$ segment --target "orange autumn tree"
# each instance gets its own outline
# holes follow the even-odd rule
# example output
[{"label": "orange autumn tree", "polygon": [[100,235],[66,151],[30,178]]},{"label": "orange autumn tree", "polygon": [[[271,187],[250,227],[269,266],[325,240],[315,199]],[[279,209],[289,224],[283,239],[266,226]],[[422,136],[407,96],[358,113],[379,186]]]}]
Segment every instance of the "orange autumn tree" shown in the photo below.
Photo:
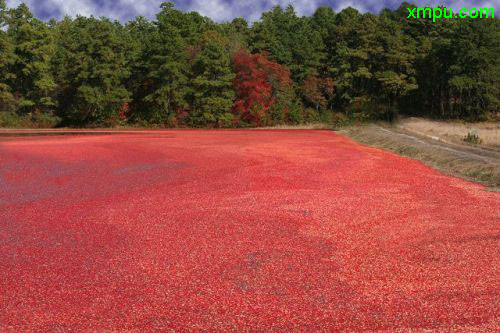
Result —
[{"label": "orange autumn tree", "polygon": [[[234,57],[233,62],[236,75],[234,82],[234,87],[237,97],[233,107],[233,112],[236,116],[236,121],[245,123],[255,126],[261,126],[272,125],[272,118],[270,114],[270,110],[275,104],[283,102],[282,99],[291,90],[292,82],[288,68],[277,63],[270,61],[265,54],[251,54],[241,49]],[[282,108],[282,112],[286,114],[288,112],[286,105]]]},{"label": "orange autumn tree", "polygon": [[314,105],[317,110],[326,108],[330,99],[333,95],[334,89],[334,83],[333,79],[329,78],[322,78],[311,74],[306,77],[303,83],[302,88],[302,93],[306,101]]}]

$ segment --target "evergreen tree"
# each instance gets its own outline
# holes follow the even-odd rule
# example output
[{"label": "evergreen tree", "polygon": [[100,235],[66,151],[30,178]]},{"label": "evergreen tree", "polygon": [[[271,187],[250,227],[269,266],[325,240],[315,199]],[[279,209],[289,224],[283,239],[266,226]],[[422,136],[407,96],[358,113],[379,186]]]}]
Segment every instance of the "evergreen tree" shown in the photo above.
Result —
[{"label": "evergreen tree", "polygon": [[440,20],[433,22],[429,19],[422,19],[418,30],[419,34],[415,35],[418,44],[418,51],[415,65],[417,71],[416,75],[419,88],[416,98],[418,104],[418,108],[426,110],[427,115],[435,117],[445,117],[447,108],[446,103],[449,97],[448,82],[450,78],[449,68],[453,65],[452,51],[453,37],[457,22],[456,20]]},{"label": "evergreen tree", "polygon": [[479,20],[465,19],[458,22],[457,28],[454,32],[454,41],[451,45],[453,62],[448,71],[449,98],[446,102],[448,116],[472,119],[479,119],[487,111],[494,111],[500,104],[500,22],[496,19],[483,19]]},{"label": "evergreen tree", "polygon": [[326,7],[321,7],[316,10],[311,19],[311,25],[314,30],[318,32],[321,37],[322,42],[324,46],[324,54],[318,67],[318,74],[322,77],[328,77],[334,79],[335,70],[332,61],[332,55],[334,55],[336,51],[336,14],[332,8]]},{"label": "evergreen tree", "polygon": [[14,46],[8,34],[3,30],[6,28],[8,17],[5,0],[0,0],[0,112],[5,111],[16,111],[16,102],[12,93],[11,84],[15,78],[15,76],[11,71],[11,67],[15,61]]},{"label": "evergreen tree", "polygon": [[[415,43],[412,38],[403,34],[401,26],[389,15],[382,13],[379,18],[375,38],[377,47],[372,49],[370,60],[372,69],[376,80],[374,97],[378,91],[378,98],[373,99],[378,103],[387,105],[387,108],[380,108],[383,114],[388,116],[391,121],[397,108],[396,104],[399,100],[401,96],[405,96],[418,88],[416,81],[414,64],[415,58]],[[375,116],[380,117],[380,114]]]},{"label": "evergreen tree", "polygon": [[267,53],[270,59],[288,67],[292,74],[292,78],[297,82],[302,82],[308,74],[317,72],[325,56],[323,41],[319,32],[315,30],[311,20],[304,18],[299,18],[295,12],[293,6],[289,5],[285,10],[278,6],[275,7],[269,12],[262,14],[262,19],[254,24],[251,45],[254,52]]},{"label": "evergreen tree", "polygon": [[194,109],[190,117],[191,121],[194,125],[216,125],[224,127],[232,124],[232,113],[230,113],[234,101],[235,95],[232,85],[235,77],[232,69],[230,56],[227,49],[229,41],[224,39],[217,32],[207,32],[204,37],[202,49],[195,62],[193,68],[194,103],[193,104]]},{"label": "evergreen tree", "polygon": [[248,49],[251,31],[248,25],[248,22],[243,18],[239,17],[228,23],[223,23],[218,26],[218,30],[221,34],[227,38],[229,42],[229,46],[228,46],[230,54],[233,55],[239,51],[243,49]]},{"label": "evergreen tree", "polygon": [[209,18],[203,16],[196,12],[184,13],[177,11],[176,15],[172,15],[170,19],[170,24],[175,25],[179,30],[180,34],[183,39],[188,45],[192,45],[201,42],[202,37],[205,32],[215,30],[217,25]]},{"label": "evergreen tree", "polygon": [[149,112],[148,119],[155,123],[176,123],[176,117],[190,108],[187,102],[186,98],[189,93],[188,80],[188,73],[189,69],[188,62],[187,49],[188,45],[181,35],[181,31],[178,23],[182,21],[185,16],[182,12],[175,10],[173,3],[163,3],[161,6],[162,10],[157,16],[156,24],[157,28],[154,32],[149,46],[144,55],[149,60],[148,67],[147,82],[148,80],[147,95],[143,98],[144,106]]},{"label": "evergreen tree", "polygon": [[54,92],[56,88],[56,84],[52,75],[50,66],[50,62],[55,50],[53,37],[48,25],[33,17],[29,9],[25,4],[21,4],[19,7],[9,10],[8,25],[8,29],[7,33],[14,45],[14,54],[12,68],[13,75],[10,76],[12,81],[11,87],[14,91],[19,108],[26,112],[40,112],[53,110],[56,105],[54,98]]},{"label": "evergreen tree", "polygon": [[373,87],[373,73],[370,62],[370,53],[377,49],[374,41],[374,37],[377,21],[376,17],[370,14],[361,14],[356,10],[349,7],[344,10],[335,16],[335,23],[336,27],[333,38],[330,42],[334,44],[334,53],[330,55],[329,63],[331,63],[332,72],[336,85],[336,105],[342,109],[355,102],[359,102],[370,98]]},{"label": "evergreen tree", "polygon": [[78,17],[74,21],[66,17],[57,27],[58,46],[54,66],[59,84],[60,115],[70,123],[83,125],[92,123],[108,125],[113,125],[117,122],[121,112],[129,99],[129,94],[124,85],[124,81],[128,79],[130,74],[127,64],[126,54],[130,48],[120,34],[119,23],[114,23],[107,19],[101,19]]},{"label": "evergreen tree", "polygon": [[129,43],[131,51],[127,56],[131,72],[130,78],[126,84],[127,89],[132,94],[128,118],[132,121],[148,120],[152,113],[145,104],[144,99],[151,91],[152,81],[149,77],[150,61],[150,54],[153,37],[157,35],[157,26],[143,17],[139,17],[131,21],[126,25],[125,29],[129,39]]}]

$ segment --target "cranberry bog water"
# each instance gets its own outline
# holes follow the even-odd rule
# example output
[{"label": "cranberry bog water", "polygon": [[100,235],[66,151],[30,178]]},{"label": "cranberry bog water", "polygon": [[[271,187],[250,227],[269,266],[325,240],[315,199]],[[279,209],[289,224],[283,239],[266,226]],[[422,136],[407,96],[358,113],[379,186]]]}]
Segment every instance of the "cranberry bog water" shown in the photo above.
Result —
[{"label": "cranberry bog water", "polygon": [[361,145],[330,131],[149,131],[109,135],[0,137],[0,331],[241,331],[364,331],[380,330],[493,331],[499,328],[500,252],[500,193],[487,192],[482,186],[444,175],[416,161]]}]

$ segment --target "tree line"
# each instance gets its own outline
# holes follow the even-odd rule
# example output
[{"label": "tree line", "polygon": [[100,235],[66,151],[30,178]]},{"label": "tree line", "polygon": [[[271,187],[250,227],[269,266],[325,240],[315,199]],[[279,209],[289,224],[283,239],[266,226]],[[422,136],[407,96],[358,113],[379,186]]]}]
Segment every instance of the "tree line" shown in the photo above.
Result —
[{"label": "tree line", "polygon": [[445,118],[479,119],[499,109],[500,89],[500,21],[494,18],[472,19],[408,19],[408,11],[416,6],[404,2],[395,10],[385,9],[376,15],[347,8],[338,13],[327,7],[318,8],[311,17],[299,17],[292,6],[273,8],[251,25],[241,17],[225,23],[217,23],[195,12],[185,13],[176,9],[172,3],[164,2],[154,20],[138,17],[124,24],[104,18],[78,16],[43,22],[35,17],[24,3],[16,8],[7,8],[5,0],[0,0],[0,125],[26,118],[43,126],[111,126],[133,124],[144,126],[234,127],[263,126],[321,121],[329,121],[334,113],[371,119],[391,119],[399,113]]}]

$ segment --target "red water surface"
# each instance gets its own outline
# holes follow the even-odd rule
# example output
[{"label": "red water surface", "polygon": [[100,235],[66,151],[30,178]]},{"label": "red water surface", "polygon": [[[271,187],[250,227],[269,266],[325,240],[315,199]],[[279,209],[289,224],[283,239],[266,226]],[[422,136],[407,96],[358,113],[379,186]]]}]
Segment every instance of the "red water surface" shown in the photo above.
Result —
[{"label": "red water surface", "polygon": [[419,330],[496,331],[500,324],[500,193],[486,192],[481,186],[442,175],[420,163],[357,144],[330,131],[171,131],[108,135],[58,137],[0,138],[0,331],[156,331],[170,329],[181,331],[306,331]]}]

